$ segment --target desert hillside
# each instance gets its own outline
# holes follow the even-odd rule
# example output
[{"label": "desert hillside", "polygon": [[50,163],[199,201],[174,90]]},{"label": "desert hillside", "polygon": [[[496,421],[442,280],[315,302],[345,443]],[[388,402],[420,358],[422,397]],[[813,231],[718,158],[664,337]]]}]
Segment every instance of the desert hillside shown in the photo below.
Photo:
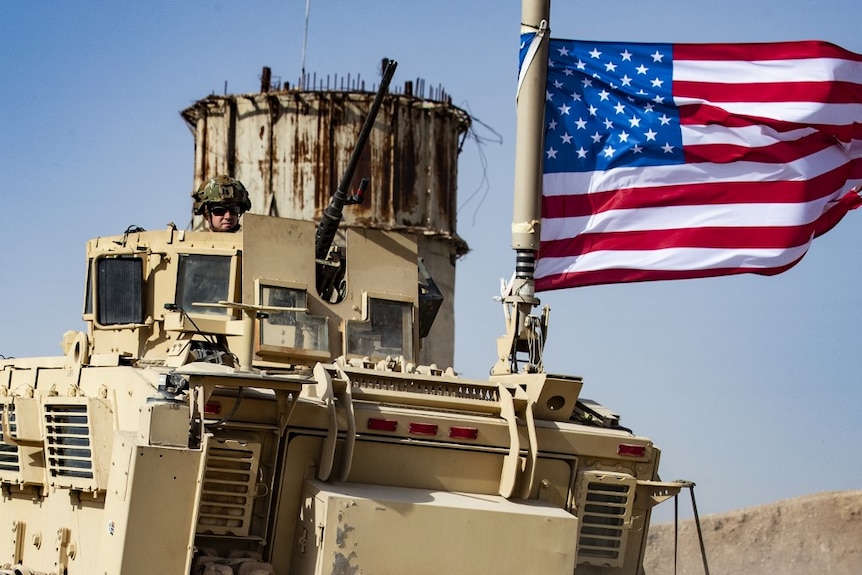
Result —
[{"label": "desert hillside", "polygon": [[[702,528],[710,575],[862,575],[862,490],[815,494],[731,512],[701,517]],[[651,526],[644,566],[646,575],[674,575],[674,524],[666,523]],[[704,571],[694,521],[680,522],[677,575],[702,575]]]}]

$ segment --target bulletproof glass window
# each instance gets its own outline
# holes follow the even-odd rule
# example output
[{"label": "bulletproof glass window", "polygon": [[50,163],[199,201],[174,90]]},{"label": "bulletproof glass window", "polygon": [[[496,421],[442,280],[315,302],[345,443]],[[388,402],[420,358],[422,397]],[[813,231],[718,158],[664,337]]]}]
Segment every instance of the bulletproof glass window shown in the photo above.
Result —
[{"label": "bulletproof glass window", "polygon": [[368,297],[366,321],[347,320],[345,332],[347,354],[372,357],[403,356],[409,359],[413,358],[413,304],[409,302],[394,301]]},{"label": "bulletproof glass window", "polygon": [[136,324],[143,323],[143,263],[141,258],[137,257],[100,258],[96,263],[97,272],[97,299],[98,305],[96,322],[101,325]]},{"label": "bulletproof glass window", "polygon": [[218,255],[183,254],[179,258],[176,298],[176,303],[187,313],[222,315],[228,314],[229,310],[222,308],[192,305],[196,303],[214,303],[231,300],[229,292],[231,283],[231,257]]},{"label": "bulletproof glass window", "polygon": [[[329,353],[328,318],[310,315],[303,311],[276,311],[268,310],[260,323],[260,341],[261,349],[270,351],[299,352],[305,351]],[[259,284],[259,300],[264,307],[304,308],[307,306],[307,293],[305,289]]]}]

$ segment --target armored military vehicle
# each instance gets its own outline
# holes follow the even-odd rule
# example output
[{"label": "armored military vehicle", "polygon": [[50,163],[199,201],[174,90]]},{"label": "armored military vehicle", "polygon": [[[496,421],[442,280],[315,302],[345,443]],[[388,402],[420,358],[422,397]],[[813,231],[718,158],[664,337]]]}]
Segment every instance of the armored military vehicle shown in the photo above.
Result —
[{"label": "armored military vehicle", "polygon": [[[547,311],[532,314],[538,303],[530,288],[530,255],[538,241],[517,224],[518,273],[503,298],[507,333],[497,341],[498,360],[488,381],[461,378],[449,367],[416,364],[416,356],[439,303],[439,293],[417,259],[417,237],[408,232],[337,226],[352,197],[342,189],[352,176],[350,166],[320,223],[246,214],[239,232],[128,229],[124,234],[91,240],[86,246],[87,276],[83,315],[88,330],[63,335],[63,356],[0,360],[0,574],[235,574],[240,575],[524,573],[634,575],[640,572],[652,506],[677,492],[681,484],[658,481],[659,451],[650,440],[620,426],[618,415],[581,397],[582,378],[545,372],[541,354],[547,331]],[[516,223],[537,220],[534,198],[516,206]],[[547,19],[545,6],[525,8],[525,23]],[[542,87],[527,80],[518,106]],[[521,160],[515,172],[522,177],[538,162]],[[372,105],[362,134],[371,129],[376,111]],[[385,80],[375,102],[385,97]]]}]

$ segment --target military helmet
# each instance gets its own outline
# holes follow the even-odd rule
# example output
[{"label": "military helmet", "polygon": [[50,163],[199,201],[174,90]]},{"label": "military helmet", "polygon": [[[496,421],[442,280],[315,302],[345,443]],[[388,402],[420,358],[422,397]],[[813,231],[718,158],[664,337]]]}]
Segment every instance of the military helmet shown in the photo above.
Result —
[{"label": "military helmet", "polygon": [[220,175],[205,181],[192,195],[194,202],[194,214],[203,215],[208,204],[217,204],[238,205],[244,212],[251,209],[251,203],[247,191],[241,182],[229,176]]}]

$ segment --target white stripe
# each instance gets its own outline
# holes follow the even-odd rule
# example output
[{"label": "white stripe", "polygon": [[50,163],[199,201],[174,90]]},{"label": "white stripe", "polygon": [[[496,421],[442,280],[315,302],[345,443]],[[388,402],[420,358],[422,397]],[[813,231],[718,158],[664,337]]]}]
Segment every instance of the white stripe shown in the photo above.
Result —
[{"label": "white stripe", "polygon": [[767,227],[800,226],[814,221],[823,214],[828,203],[842,196],[844,192],[837,192],[831,196],[805,203],[791,204],[731,204],[660,207],[612,210],[586,216],[561,218],[542,218],[541,241],[550,241],[570,238],[582,233],[626,232],[713,227],[735,228],[740,227]]},{"label": "white stripe", "polygon": [[726,127],[719,125],[709,124],[711,125],[685,125],[681,126],[683,145],[729,144],[752,148],[767,146],[780,142],[789,142],[798,140],[817,131],[813,128],[802,128],[785,132],[779,132],[765,126]]},{"label": "white stripe", "polygon": [[659,166],[614,168],[606,171],[545,173],[543,177],[543,192],[544,196],[574,195],[617,190],[697,183],[783,181],[805,181],[835,169],[862,153],[862,146],[853,146],[849,150],[837,145],[785,164],[771,164],[738,161],[726,164],[712,163],[700,163]]},{"label": "white stripe", "polygon": [[857,103],[837,104],[826,104],[815,102],[713,102],[699,98],[680,97],[674,96],[674,103],[678,106],[707,103],[726,111],[731,114],[748,117],[767,118],[782,121],[812,124],[820,124],[840,126],[862,121],[862,104]]},{"label": "white stripe", "polygon": [[644,251],[597,251],[574,257],[548,258],[541,258],[537,263],[534,276],[540,278],[564,273],[585,272],[610,269],[629,269],[659,271],[676,271],[727,268],[738,268],[767,269],[784,266],[795,261],[804,255],[810,245],[806,244],[792,249],[751,249],[741,250],[710,248],[672,248]]},{"label": "white stripe", "polygon": [[862,76],[862,63],[854,61],[834,58],[818,58],[779,60],[748,61],[683,60],[676,58],[673,62],[673,80],[710,83],[716,82],[736,84],[784,82],[843,81],[857,84]]}]

